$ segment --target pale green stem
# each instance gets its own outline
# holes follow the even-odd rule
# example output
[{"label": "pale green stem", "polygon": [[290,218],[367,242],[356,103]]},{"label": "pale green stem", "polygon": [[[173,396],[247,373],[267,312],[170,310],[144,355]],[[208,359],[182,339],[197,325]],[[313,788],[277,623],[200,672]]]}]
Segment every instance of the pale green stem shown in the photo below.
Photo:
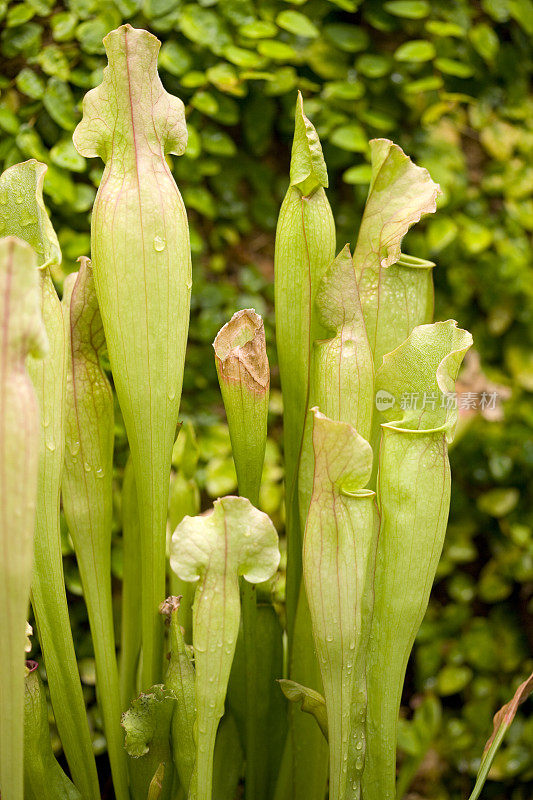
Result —
[{"label": "pale green stem", "polygon": [[3,800],[23,800],[23,748],[25,631],[32,565],[32,544],[35,518],[39,455],[39,411],[36,394],[25,368],[25,359],[29,351],[41,358],[46,352],[46,336],[40,311],[40,301],[35,254],[29,246],[16,237],[0,239],[0,304],[2,323],[0,330],[0,606],[0,778]]},{"label": "pale green stem", "polygon": [[80,793],[66,775],[54,756],[51,745],[46,696],[37,669],[37,662],[27,662],[27,666],[30,671],[26,678],[24,725],[24,800],[82,800]]},{"label": "pale green stem", "polygon": [[121,707],[115,645],[111,588],[111,542],[114,414],[112,389],[100,363],[100,355],[105,343],[89,259],[82,258],[79,272],[68,276],[64,284],[63,304],[70,341],[66,410],[66,448],[62,490],[64,511],[75,549],[87,607],[94,649],[98,697],[102,713],[113,780],[117,800],[129,800],[127,766],[120,723]]},{"label": "pale green stem", "polygon": [[194,518],[186,517],[173,534],[171,549],[171,566],[182,579],[192,581],[202,577],[196,592],[193,613],[193,643],[195,656],[197,713],[197,743],[196,800],[212,800],[213,759],[217,729],[224,714],[224,706],[240,623],[239,573],[250,583],[259,583],[270,579],[276,571],[279,561],[277,534],[269,518],[253,506],[245,497],[226,497],[217,501],[211,514]]},{"label": "pale green stem", "polygon": [[40,270],[40,304],[50,347],[48,357],[42,363],[30,357],[26,363],[33,382],[41,410],[40,457],[34,553],[34,572],[32,588],[32,600],[48,675],[48,680],[53,708],[64,749],[74,780],[86,800],[99,797],[96,769],[72,638],[64,583],[59,518],[59,497],[64,449],[65,397],[67,344],[62,311],[49,271],[61,261],[60,247],[43,202],[43,182],[47,167],[33,159],[13,166],[4,172],[0,179],[4,220],[10,232],[24,239],[35,249]]},{"label": "pale green stem", "polygon": [[[258,505],[266,442],[270,376],[267,356],[263,320],[251,308],[236,313],[217,335],[214,345],[218,377],[226,411],[240,495],[247,498],[254,506]],[[257,779],[259,762],[265,754],[258,752],[257,681],[257,624],[256,587],[241,579],[240,584],[245,672],[245,795],[247,800],[256,800],[258,792]]]},{"label": "pale green stem", "polygon": [[74,143],[81,155],[102,157],[106,166],[93,209],[91,224],[91,245],[95,282],[117,397],[121,407],[133,461],[138,498],[140,525],[142,660],[142,688],[147,690],[160,680],[163,667],[163,632],[157,609],[166,596],[166,529],[171,458],[178,419],[188,327],[191,285],[191,259],[187,218],[184,204],[166,160],[166,154],[183,154],[187,139],[183,102],[165,92],[157,72],[157,56],[160,44],[152,34],[125,24],[104,38],[108,62],[101,84],[86,95],[83,105],[84,115],[74,133]]},{"label": "pale green stem", "polygon": [[141,633],[139,593],[141,574],[139,554],[140,550],[140,535],[138,506],[133,465],[130,457],[124,471],[122,494],[123,571],[122,596],[121,629],[120,691],[122,711],[125,711],[138,693],[137,686],[137,678],[141,645]]},{"label": "pale green stem", "polygon": [[64,581],[60,527],[60,487],[63,468],[67,355],[67,341],[61,305],[47,270],[42,277],[43,314],[50,343],[50,353],[43,362],[28,362],[41,407],[42,442],[34,552],[34,573],[32,583],[31,598],[36,620],[39,639],[44,657],[54,716],[74,782],[84,798],[100,798],[96,767],[72,636]]},{"label": "pale green stem", "polygon": [[303,557],[304,575],[312,620],[313,632],[323,682],[327,713],[330,760],[329,800],[360,800],[366,741],[366,658],[371,627],[378,521],[374,492],[365,489],[372,468],[372,451],[367,441],[349,424],[331,420],[313,408],[313,444],[315,459],[313,488],[305,533]]}]

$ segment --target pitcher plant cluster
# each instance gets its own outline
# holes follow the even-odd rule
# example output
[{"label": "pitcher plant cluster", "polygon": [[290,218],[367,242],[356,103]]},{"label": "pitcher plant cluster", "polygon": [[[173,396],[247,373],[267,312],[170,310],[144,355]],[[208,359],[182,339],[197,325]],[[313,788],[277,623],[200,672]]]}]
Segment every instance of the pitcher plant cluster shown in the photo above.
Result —
[{"label": "pitcher plant cluster", "polygon": [[[472,337],[452,320],[433,323],[433,263],[402,253],[401,242],[411,225],[435,210],[439,187],[390,140],[371,141],[372,180],[354,252],[347,246],[336,256],[335,224],[326,194],[328,176],[319,139],[298,95],[288,190],[279,214],[275,254],[276,335],[283,396],[287,558],[285,607],[274,607],[271,588],[280,562],[278,535],[268,516],[257,508],[266,441],[270,378],[263,321],[251,308],[238,311],[216,336],[214,354],[238,478],[239,496],[222,497],[202,515],[194,475],[197,446],[190,425],[178,432],[192,281],[187,213],[169,165],[187,146],[184,104],[164,90],[157,72],[159,41],[148,32],[125,25],[104,38],[108,61],[101,85],[87,93],[73,143],[81,155],[103,159],[105,167],[92,213],[91,259],[81,256],[78,271],[66,278],[61,301],[51,276],[62,255],[41,194],[46,166],[34,160],[11,166],[0,178],[0,511],[0,785],[3,800],[99,800],[100,788],[70,626],[62,565],[60,507],[74,544],[94,646],[97,692],[116,800],[233,800],[243,783],[245,800],[325,800],[395,800],[397,717],[408,658],[425,611],[445,535],[450,497],[448,446],[454,435],[457,410],[443,401],[421,409],[375,405],[376,394],[427,393],[442,399],[450,394]],[[101,361],[106,351],[131,453],[122,483],[123,575],[120,641],[114,635],[110,561],[114,435],[114,393]],[[35,662],[26,662],[28,602],[33,609],[54,716],[68,768],[68,776],[51,751],[46,694]],[[519,703],[531,691],[532,678],[498,715],[471,800],[478,797],[495,753]],[[170,482],[173,448],[182,448],[181,466]]]}]

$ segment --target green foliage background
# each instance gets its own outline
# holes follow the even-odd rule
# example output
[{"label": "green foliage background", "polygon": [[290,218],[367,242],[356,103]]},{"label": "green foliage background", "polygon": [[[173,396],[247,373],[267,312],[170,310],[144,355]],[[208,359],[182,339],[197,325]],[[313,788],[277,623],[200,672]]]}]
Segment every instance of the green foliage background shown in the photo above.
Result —
[{"label": "green foliage background", "polygon": [[[161,39],[160,69],[165,88],[185,100],[190,139],[185,157],[174,159],[173,169],[190,214],[194,267],[194,293],[183,412],[195,423],[200,446],[196,477],[205,506],[218,494],[234,491],[236,484],[210,349],[214,335],[235,310],[252,305],[265,316],[273,374],[271,429],[261,502],[279,527],[283,525],[279,386],[273,342],[273,236],[278,209],[287,184],[293,108],[297,86],[305,94],[307,111],[321,135],[330,175],[329,195],[337,218],[340,246],[355,239],[369,179],[368,138],[382,135],[397,142],[440,183],[444,192],[437,215],[407,236],[405,251],[436,261],[437,318],[453,317],[473,332],[483,371],[466,387],[478,391],[495,382],[506,395],[503,420],[489,421],[477,413],[466,417],[452,455],[454,486],[450,528],[430,609],[418,638],[409,673],[400,741],[404,775],[423,760],[410,796],[436,800],[465,798],[494,713],[533,666],[533,278],[530,256],[533,225],[533,92],[533,0],[293,0],[202,0],[197,4],[176,0],[27,0],[1,3],[0,160],[4,167],[32,157],[49,164],[45,192],[64,252],[63,272],[55,275],[59,286],[79,255],[89,253],[89,213],[103,167],[78,155],[70,142],[84,92],[100,82],[104,62],[102,36],[123,22],[149,29]],[[527,800],[533,793],[533,716],[529,700],[498,757],[484,796],[489,800]],[[65,530],[65,568],[82,674],[88,698],[93,696],[94,672],[85,612],[78,573]],[[117,479],[126,456],[125,438],[118,418]],[[105,748],[96,708],[92,707],[96,749]],[[120,541],[113,550],[114,572],[120,577]],[[115,528],[120,530],[118,489]]]}]

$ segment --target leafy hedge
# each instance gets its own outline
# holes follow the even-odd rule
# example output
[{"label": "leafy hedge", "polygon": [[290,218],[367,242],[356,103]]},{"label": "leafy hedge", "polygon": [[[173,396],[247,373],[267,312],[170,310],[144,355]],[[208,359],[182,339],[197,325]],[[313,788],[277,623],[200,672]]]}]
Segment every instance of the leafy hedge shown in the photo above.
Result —
[{"label": "leafy hedge", "polygon": [[[428,800],[464,797],[493,714],[533,665],[533,277],[531,266],[531,235],[533,231],[533,96],[531,92],[533,0],[295,0],[203,0],[197,4],[173,0],[27,0],[0,4],[2,71],[0,82],[0,159],[5,167],[33,156],[49,165],[44,193],[58,225],[66,272],[73,269],[76,257],[89,252],[89,212],[102,169],[75,153],[70,136],[80,116],[79,101],[87,89],[101,81],[104,34],[124,21],[152,30],[163,42],[159,64],[165,87],[186,101],[190,141],[185,156],[172,166],[190,214],[195,280],[184,410],[198,426],[199,456],[196,478],[205,498],[236,489],[227,431],[221,420],[210,342],[235,309],[252,305],[266,316],[267,338],[273,343],[272,286],[273,229],[286,184],[296,87],[305,92],[306,110],[320,132],[330,173],[330,196],[339,226],[339,246],[354,239],[369,177],[368,139],[378,135],[394,139],[441,184],[444,192],[439,213],[407,237],[407,252],[436,260],[437,318],[452,316],[473,332],[483,370],[471,363],[466,388],[477,391],[496,386],[505,398],[503,418],[489,421],[479,413],[464,415],[462,437],[452,454],[455,483],[450,528],[431,607],[418,639],[410,677],[410,705],[400,731],[404,781],[422,763],[413,790]],[[533,789],[533,718],[518,719],[496,763],[486,799],[527,800]],[[282,477],[279,464],[279,392],[274,391],[262,505],[282,525]],[[83,603],[71,604],[88,695],[94,677]],[[70,556],[65,561],[67,585],[74,595],[82,594],[76,567]],[[197,391],[213,399],[210,407],[196,408]],[[120,543],[114,547],[114,569],[120,575]],[[105,747],[95,719],[95,747]],[[65,554],[72,552],[65,534]],[[270,352],[275,377],[275,351]]]}]

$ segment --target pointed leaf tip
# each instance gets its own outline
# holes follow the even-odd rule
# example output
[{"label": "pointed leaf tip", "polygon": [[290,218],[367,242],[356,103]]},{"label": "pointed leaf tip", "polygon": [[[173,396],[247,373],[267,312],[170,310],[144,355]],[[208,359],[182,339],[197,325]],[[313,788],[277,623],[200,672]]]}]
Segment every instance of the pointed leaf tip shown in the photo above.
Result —
[{"label": "pointed leaf tip", "polygon": [[320,141],[316,130],[304,112],[302,93],[298,92],[295,115],[295,128],[291,158],[290,175],[291,186],[298,188],[303,196],[309,196],[320,187],[328,188],[328,175]]},{"label": "pointed leaf tip", "polygon": [[349,324],[357,317],[362,316],[356,277],[349,245],[347,243],[330,265],[321,283],[317,294],[316,303],[319,318],[322,325],[328,330],[337,330],[343,325]]},{"label": "pointed leaf tip", "polygon": [[0,222],[4,223],[2,229],[4,236],[15,236],[29,244],[37,254],[37,263],[39,267],[53,267],[61,264],[62,256],[57,237],[44,204],[43,193],[44,178],[48,168],[47,165],[34,159],[15,164],[4,171],[0,178]]},{"label": "pointed leaf tip", "polygon": [[3,323],[4,337],[4,348],[12,357],[23,362],[28,353],[35,358],[44,358],[48,353],[49,348],[48,339],[42,316],[39,276],[36,267],[35,251],[27,242],[15,236],[0,238],[0,294],[4,297],[5,311]]},{"label": "pointed leaf tip", "polygon": [[92,362],[95,356],[101,356],[106,347],[103,324],[98,303],[91,260],[87,257],[82,256],[77,259],[80,266],[79,271],[68,275],[65,280],[63,294],[63,304],[70,316],[71,338],[72,351],[78,355],[82,354]]},{"label": "pointed leaf tip", "polygon": [[327,712],[324,697],[318,692],[289,679],[279,679],[278,682],[284,695],[290,702],[299,704],[302,711],[312,715],[315,719],[321,730],[326,740],[328,740],[328,727]]},{"label": "pointed leaf tip", "polygon": [[493,732],[484,749],[484,754],[488,751],[496,737],[499,731],[503,728],[508,728],[511,724],[517,712],[519,705],[523,703],[533,692],[533,674],[531,674],[517,689],[512,699],[501,708],[495,715],[493,721]]},{"label": "pointed leaf tip", "polygon": [[485,746],[481,760],[474,789],[468,800],[478,800],[491,768],[492,764],[506,733],[513,721],[519,707],[533,692],[533,673],[518,687],[512,699],[501,708],[495,715],[493,721],[493,732]]},{"label": "pointed leaf tip", "polygon": [[163,784],[165,772],[165,763],[163,762],[159,764],[159,765],[150,783],[147,800],[159,800],[163,789]]}]

